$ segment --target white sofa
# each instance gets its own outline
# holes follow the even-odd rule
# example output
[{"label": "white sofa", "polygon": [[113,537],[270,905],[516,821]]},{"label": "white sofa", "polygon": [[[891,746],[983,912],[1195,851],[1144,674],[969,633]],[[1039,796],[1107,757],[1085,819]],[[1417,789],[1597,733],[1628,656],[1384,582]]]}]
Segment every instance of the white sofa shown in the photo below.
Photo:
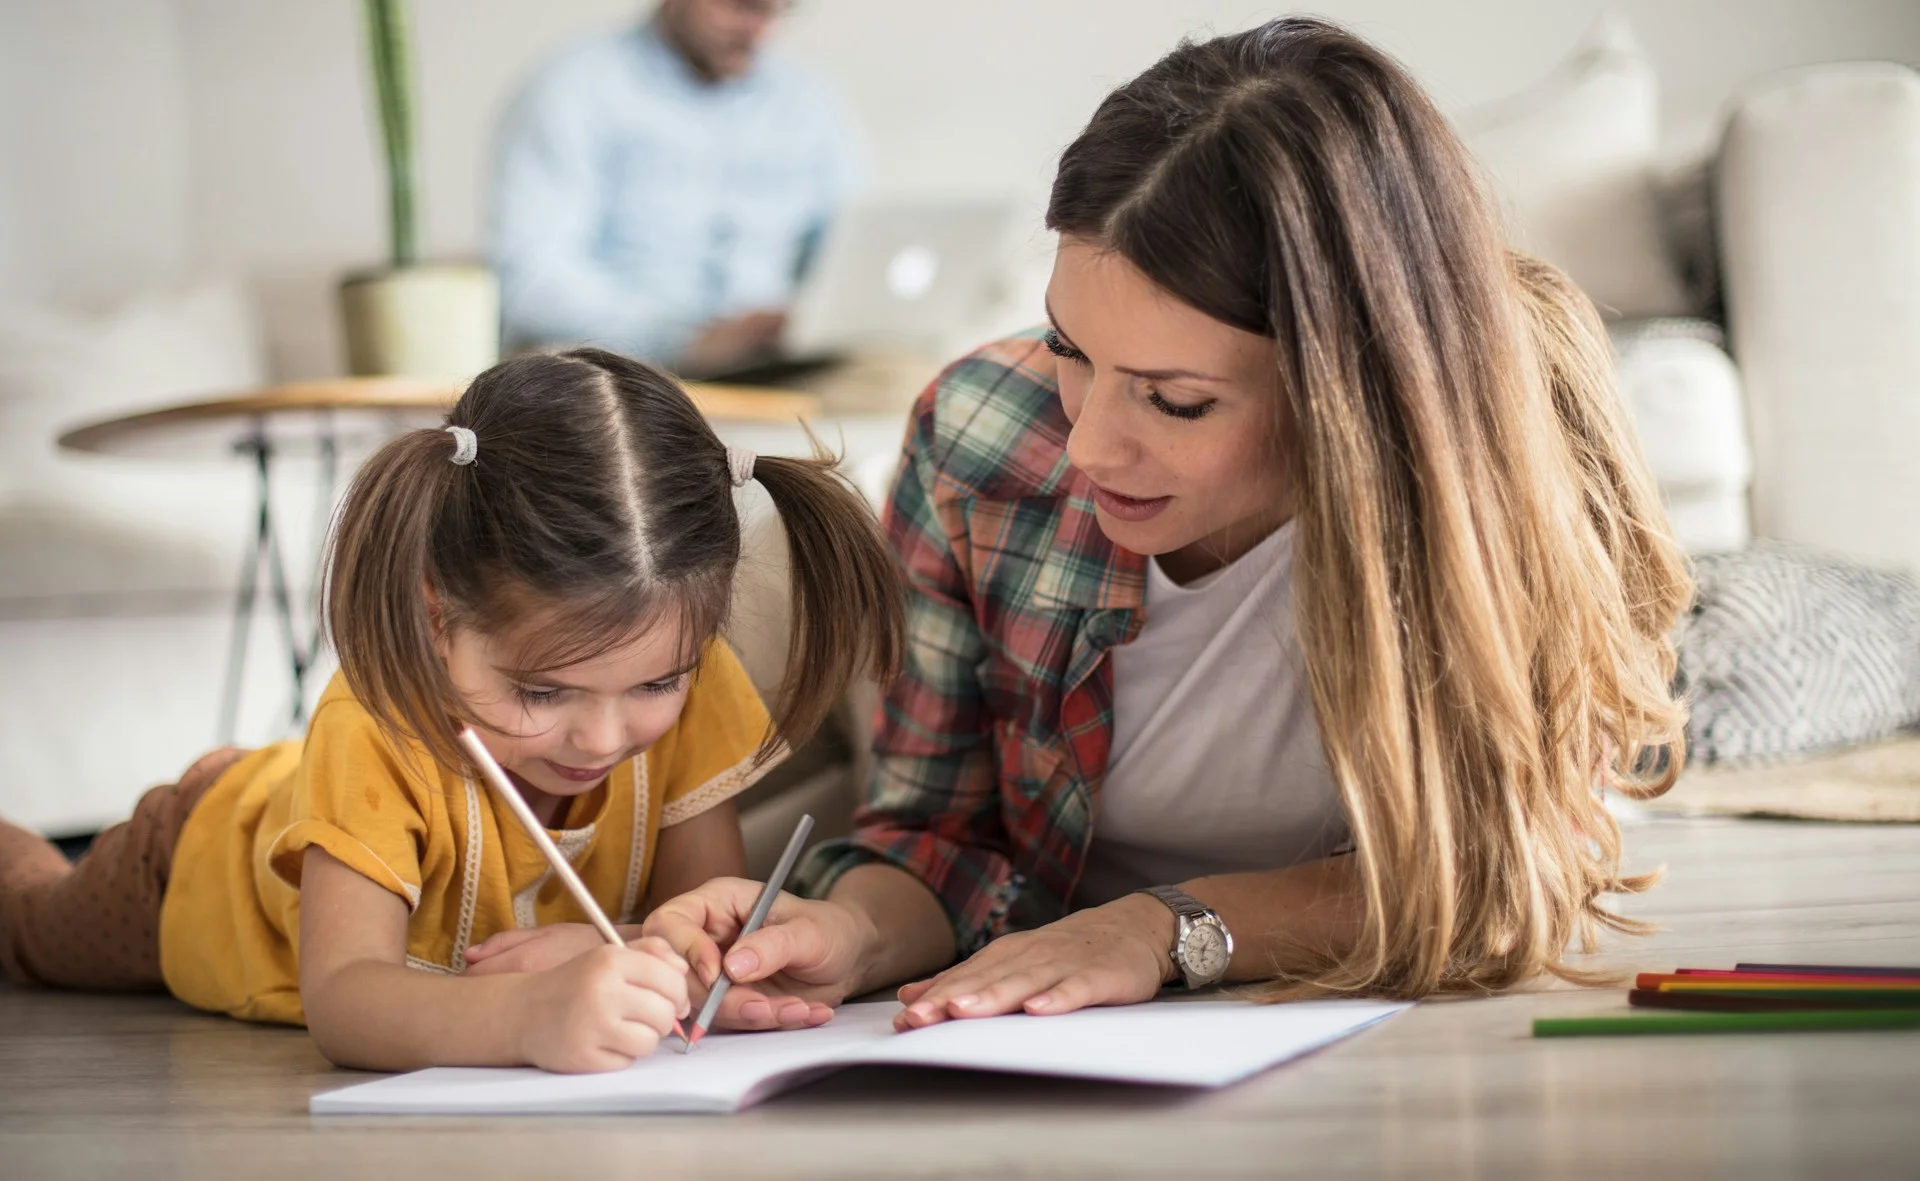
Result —
[{"label": "white sofa", "polygon": [[1920,533],[1907,518],[1920,497],[1920,466],[1909,454],[1920,433],[1920,73],[1892,62],[1838,63],[1761,77],[1735,96],[1703,148],[1674,157],[1657,124],[1659,84],[1652,62],[1617,15],[1603,17],[1580,50],[1533,89],[1461,119],[1462,128],[1506,205],[1514,241],[1562,267],[1594,297],[1614,330],[1621,386],[1682,541],[1694,552],[1737,549],[1755,535],[1818,546],[1868,560],[1920,567]]},{"label": "white sofa", "polygon": [[[1905,515],[1920,499],[1920,465],[1909,456],[1920,428],[1920,82],[1909,69],[1882,64],[1832,65],[1761,80],[1735,103],[1706,167],[1678,169],[1699,183],[1663,186],[1649,67],[1615,28],[1536,93],[1463,125],[1500,181],[1536,157],[1529,143],[1555,143],[1551,175],[1510,186],[1518,237],[1600,288],[1622,334],[1622,375],[1677,522],[1697,550],[1736,547],[1754,532],[1920,566],[1920,536]],[[169,778],[213,741],[230,603],[251,491],[238,464],[196,472],[52,455],[52,429],[71,419],[259,380],[259,349],[229,288],[183,296],[185,310],[148,307],[55,334],[73,356],[47,354],[46,323],[0,320],[0,710],[0,812],[55,833],[83,831],[122,816],[142,788]],[[749,799],[749,845],[763,865],[802,807],[820,813],[824,834],[844,825],[871,715],[870,694],[820,744]],[[784,643],[784,576],[776,529],[763,503],[750,505],[753,551],[733,635],[762,688],[773,689]],[[841,423],[862,487],[877,500],[890,470],[902,424],[898,412]],[[261,629],[243,717],[243,740],[263,741],[285,701],[271,635]],[[1733,360],[1698,332],[1644,333],[1634,323],[1716,313],[1724,289]],[[762,452],[805,447],[799,432],[729,428],[730,435]],[[1549,232],[1527,242],[1527,216],[1544,208]],[[1571,126],[1598,144],[1583,162]],[[1593,258],[1607,259],[1606,275],[1582,276]],[[1579,241],[1584,217],[1604,248]],[[1751,451],[1742,414],[1755,418]],[[105,351],[88,361],[88,339]]]}]

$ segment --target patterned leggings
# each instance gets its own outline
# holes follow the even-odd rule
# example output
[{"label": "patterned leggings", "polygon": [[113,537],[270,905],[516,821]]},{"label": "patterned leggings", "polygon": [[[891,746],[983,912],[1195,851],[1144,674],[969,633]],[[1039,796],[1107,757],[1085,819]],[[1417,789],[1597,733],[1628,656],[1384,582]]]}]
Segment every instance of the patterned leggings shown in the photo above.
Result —
[{"label": "patterned leggings", "polygon": [[89,991],[150,991],[164,989],[160,968],[159,917],[177,843],[190,811],[219,776],[246,752],[230,748],[204,755],[174,784],[153,788],[141,798],[131,819],[100,834],[80,860],[71,864],[57,848],[33,832],[0,821],[0,972],[15,982]]}]

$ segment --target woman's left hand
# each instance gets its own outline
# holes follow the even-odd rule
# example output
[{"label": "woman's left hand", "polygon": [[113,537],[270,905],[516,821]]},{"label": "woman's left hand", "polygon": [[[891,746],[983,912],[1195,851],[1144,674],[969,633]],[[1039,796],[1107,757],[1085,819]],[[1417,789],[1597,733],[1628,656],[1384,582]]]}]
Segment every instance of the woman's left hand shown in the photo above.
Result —
[{"label": "woman's left hand", "polygon": [[1130,895],[1105,905],[1081,911],[1039,929],[1002,936],[965,961],[929,979],[904,985],[897,994],[906,1007],[895,1019],[895,1028],[902,1032],[954,1018],[987,1017],[1018,1011],[1049,1016],[1090,1006],[1131,1004],[1151,999],[1173,975],[1172,950],[1177,920],[1167,906],[1147,895]]}]

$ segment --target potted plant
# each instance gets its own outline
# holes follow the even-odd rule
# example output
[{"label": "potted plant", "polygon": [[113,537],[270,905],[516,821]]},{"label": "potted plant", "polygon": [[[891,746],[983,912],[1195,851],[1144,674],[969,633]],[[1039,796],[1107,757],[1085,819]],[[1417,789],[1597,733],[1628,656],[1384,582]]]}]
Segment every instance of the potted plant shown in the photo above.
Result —
[{"label": "potted plant", "polygon": [[463,381],[498,360],[499,297],[496,279],[485,266],[471,263],[425,263],[419,259],[419,216],[415,201],[416,164],[407,0],[363,0],[367,24],[369,59],[386,166],[390,252],[388,265],[349,274],[339,288],[350,372],[356,375],[387,375]]}]

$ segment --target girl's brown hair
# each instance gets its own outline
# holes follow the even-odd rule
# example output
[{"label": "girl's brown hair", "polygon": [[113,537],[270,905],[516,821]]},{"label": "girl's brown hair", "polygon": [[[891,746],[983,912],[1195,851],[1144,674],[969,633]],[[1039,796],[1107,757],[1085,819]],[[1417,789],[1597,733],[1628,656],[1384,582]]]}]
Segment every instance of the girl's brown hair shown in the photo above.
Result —
[{"label": "girl's brown hair", "polygon": [[[329,548],[324,616],[345,677],[356,696],[391,732],[418,738],[446,767],[465,765],[452,736],[472,716],[454,689],[435,643],[438,628],[469,627],[493,635],[539,611],[541,640],[523,659],[526,671],[561,668],[619,647],[661,620],[676,619],[691,661],[726,621],[742,541],[726,449],[687,394],[668,375],[640,362],[599,349],[509,359],[477,377],[449,413],[448,425],[472,431],[477,448],[472,463],[455,464],[456,438],[445,429],[417,429],[384,445],[358,472],[335,522]],[[753,471],[780,513],[790,550],[793,638],[773,726],[758,756],[765,760],[781,741],[797,746],[815,731],[849,680],[864,669],[884,678],[896,667],[903,641],[903,586],[895,559],[863,502],[827,456],[808,459],[759,456]]]},{"label": "girl's brown hair", "polygon": [[1297,948],[1270,994],[1366,991],[1397,995],[1508,986],[1543,970],[1576,980],[1593,979],[1564,959],[1570,943],[1590,947],[1598,928],[1641,929],[1603,907],[1602,894],[1645,889],[1652,878],[1621,876],[1619,830],[1598,796],[1603,785],[1636,797],[1660,793],[1680,770],[1683,711],[1670,686],[1675,658],[1668,634],[1691,594],[1690,582],[1616,396],[1606,341],[1590,302],[1551,267],[1509,251],[1471,157],[1402,66],[1353,36],[1321,20],[1287,19],[1200,44],[1186,44],[1108,97],[1062,159],[1047,216],[1051,228],[1117,252],[1165,290],[1216,319],[1275,340],[1285,397],[1274,415],[1299,487],[1296,613],[1319,730],[1355,838],[1364,908],[1351,946]]}]

